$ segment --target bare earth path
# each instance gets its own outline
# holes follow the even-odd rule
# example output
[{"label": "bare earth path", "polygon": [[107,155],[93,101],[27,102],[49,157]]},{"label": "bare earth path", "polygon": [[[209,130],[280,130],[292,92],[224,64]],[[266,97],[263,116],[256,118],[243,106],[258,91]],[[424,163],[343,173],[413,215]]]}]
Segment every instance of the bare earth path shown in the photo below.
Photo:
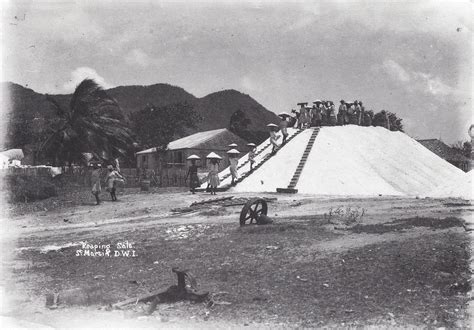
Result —
[{"label": "bare earth path", "polygon": [[[262,196],[278,198],[269,204],[269,214],[276,222],[271,226],[239,228],[237,220],[242,206],[213,206],[182,214],[171,212],[173,208],[188,207],[192,202],[212,198],[206,193],[192,195],[185,191],[176,190],[171,192],[145,193],[128,193],[120,196],[117,203],[106,201],[100,206],[77,205],[10,216],[2,225],[9,230],[1,248],[11,250],[14,242],[15,249],[10,259],[3,259],[3,271],[11,275],[2,285],[5,295],[12,299],[2,307],[3,315],[57,327],[80,326],[85,317],[90,322],[93,318],[101,326],[112,325],[148,327],[157,326],[171,328],[193,327],[238,328],[244,325],[260,328],[352,325],[379,326],[409,325],[458,326],[467,324],[467,291],[451,287],[455,283],[462,282],[468,271],[465,264],[469,259],[470,239],[459,224],[437,226],[446,219],[466,219],[472,216],[472,205],[461,201],[389,197],[367,198],[339,198],[268,194]],[[184,303],[162,307],[151,316],[140,316],[140,310],[112,311],[97,310],[100,306],[169,285],[175,281],[169,270],[173,265],[183,265],[192,269],[202,287],[212,292],[230,292],[223,300],[230,304],[209,307]],[[105,304],[50,310],[44,307],[44,296],[51,291],[97,284],[104,291]],[[78,244],[86,241],[93,244],[112,244],[125,241],[133,242],[138,258],[111,258],[77,257]],[[359,232],[341,229],[333,210],[348,208],[365,212],[359,223],[364,226]],[[223,193],[217,196],[249,197],[242,193]],[[414,219],[395,228],[391,225],[401,219]],[[426,306],[408,309],[403,304]],[[385,300],[387,294],[397,295]],[[420,220],[429,219],[429,225]]]}]

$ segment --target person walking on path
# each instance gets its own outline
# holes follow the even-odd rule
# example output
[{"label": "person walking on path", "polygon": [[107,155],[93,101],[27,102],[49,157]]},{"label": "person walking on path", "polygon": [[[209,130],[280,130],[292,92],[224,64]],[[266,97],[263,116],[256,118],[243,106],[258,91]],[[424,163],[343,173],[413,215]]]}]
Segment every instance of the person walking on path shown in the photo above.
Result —
[{"label": "person walking on path", "polygon": [[91,175],[92,193],[94,196],[96,200],[96,205],[100,205],[100,200],[99,196],[101,192],[101,181],[100,183],[101,169],[100,164],[95,164],[94,163],[93,168]]},{"label": "person walking on path", "polygon": [[116,171],[112,165],[108,165],[107,170],[108,168],[108,173],[106,179],[107,189],[109,192],[111,196],[112,201],[117,201],[116,192],[116,187],[119,182],[124,182],[125,180],[123,176],[117,171]]},{"label": "person walking on path", "polygon": [[281,131],[283,136],[282,145],[286,142],[288,135],[287,126],[288,128],[288,122],[285,115],[280,115],[278,116],[282,119],[281,120],[279,124],[279,127]]},{"label": "person walking on path", "polygon": [[[281,137],[275,133],[278,131],[278,126],[272,123],[268,124],[267,127],[269,127],[270,131],[270,141],[272,145],[272,149],[271,154],[274,155],[278,147],[279,147],[278,140]],[[301,119],[301,116],[300,117]]]},{"label": "person walking on path", "polygon": [[253,143],[248,143],[247,146],[251,148],[251,149],[248,156],[250,164],[250,172],[251,170],[252,172],[255,161],[256,151],[256,145]]},{"label": "person walking on path", "polygon": [[210,161],[209,167],[208,180],[209,188],[210,186],[211,195],[216,195],[216,190],[220,183],[220,180],[218,176],[219,170],[219,161],[223,159],[220,156],[213,152],[209,153],[206,158]]},{"label": "person walking on path", "polygon": [[229,159],[229,165],[230,171],[232,178],[231,185],[235,185],[236,184],[235,182],[238,178],[237,168],[238,166],[238,156],[240,152],[236,149],[232,149],[227,152]]},{"label": "person walking on path", "polygon": [[192,155],[187,158],[191,163],[190,167],[189,165],[188,171],[185,178],[185,183],[187,180],[189,176],[190,182],[189,180],[190,190],[194,195],[195,193],[195,188],[199,187],[200,185],[198,174],[198,167],[200,167],[196,165],[196,161],[201,159],[200,158],[200,157],[196,155]]}]

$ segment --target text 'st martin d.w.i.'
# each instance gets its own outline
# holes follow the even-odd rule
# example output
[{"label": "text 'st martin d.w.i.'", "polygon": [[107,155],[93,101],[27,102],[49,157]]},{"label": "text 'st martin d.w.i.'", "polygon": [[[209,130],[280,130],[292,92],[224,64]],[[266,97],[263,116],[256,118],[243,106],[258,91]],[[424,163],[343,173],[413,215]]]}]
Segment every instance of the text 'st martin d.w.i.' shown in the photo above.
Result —
[{"label": "text 'st martin d.w.i.'", "polygon": [[86,242],[81,242],[81,248],[76,250],[75,256],[78,257],[138,257],[137,253],[135,249],[135,243],[130,242],[127,240],[119,242],[112,244],[104,244],[99,242],[98,244]]}]

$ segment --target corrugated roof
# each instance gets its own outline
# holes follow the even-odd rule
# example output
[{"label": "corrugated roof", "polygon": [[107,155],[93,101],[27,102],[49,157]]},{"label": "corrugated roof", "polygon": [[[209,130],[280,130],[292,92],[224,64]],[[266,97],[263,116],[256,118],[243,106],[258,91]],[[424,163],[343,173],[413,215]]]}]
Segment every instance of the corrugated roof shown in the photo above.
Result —
[{"label": "corrugated roof", "polygon": [[170,150],[180,149],[187,148],[192,148],[197,146],[210,140],[218,135],[227,131],[224,127],[223,129],[219,129],[201,132],[190,135],[171,142],[168,145],[167,149]]},{"label": "corrugated roof", "polygon": [[[189,148],[194,148],[199,146],[205,143],[223,133],[228,132],[227,128],[221,128],[223,129],[218,129],[200,132],[178,139],[169,143],[166,150],[173,150]],[[156,147],[150,148],[136,153],[136,155],[151,153],[158,151]]]},{"label": "corrugated roof", "polygon": [[450,147],[443,142],[437,139],[425,139],[421,140],[416,140],[420,143],[425,147],[442,158],[449,161],[461,161],[465,162],[469,161],[469,159],[456,150]]},{"label": "corrugated roof", "polygon": [[152,153],[157,151],[157,148],[155,147],[153,148],[151,148],[144,150],[141,151],[136,153],[136,155],[143,154]]}]

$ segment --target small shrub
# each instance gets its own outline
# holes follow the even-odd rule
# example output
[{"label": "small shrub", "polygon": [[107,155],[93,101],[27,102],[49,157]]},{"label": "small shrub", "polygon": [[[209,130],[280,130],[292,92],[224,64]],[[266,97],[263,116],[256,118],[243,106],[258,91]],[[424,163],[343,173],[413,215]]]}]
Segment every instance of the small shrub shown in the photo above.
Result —
[{"label": "small shrub", "polygon": [[8,190],[10,194],[10,201],[15,202],[28,202],[45,199],[53,196],[57,196],[57,191],[56,186],[47,179],[43,177],[39,176],[17,175],[8,175],[6,178],[6,183]]},{"label": "small shrub", "polygon": [[355,208],[347,207],[345,208],[341,206],[336,208],[330,208],[329,212],[324,214],[324,218],[327,219],[328,223],[335,224],[342,224],[348,226],[353,225],[361,221],[364,216],[366,212],[366,208],[354,207]]}]

